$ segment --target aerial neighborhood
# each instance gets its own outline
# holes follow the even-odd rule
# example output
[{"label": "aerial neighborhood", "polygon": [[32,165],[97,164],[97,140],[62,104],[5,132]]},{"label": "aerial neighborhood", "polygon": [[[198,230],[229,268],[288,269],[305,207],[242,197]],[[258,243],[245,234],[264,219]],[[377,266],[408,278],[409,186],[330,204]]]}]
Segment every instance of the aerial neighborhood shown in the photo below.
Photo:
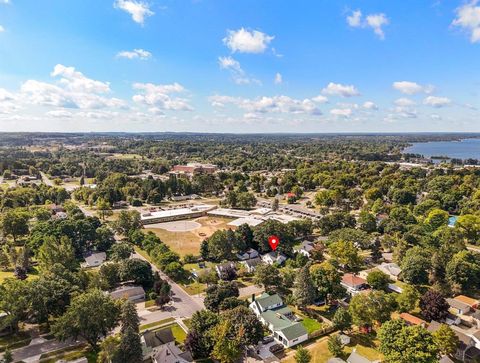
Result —
[{"label": "aerial neighborhood", "polygon": [[[471,362],[480,361],[480,176],[476,167],[447,161],[436,164],[402,152],[413,135],[394,140],[377,135],[360,140],[327,138],[304,145],[302,139],[285,139],[273,156],[264,140],[250,137],[235,142],[229,153],[222,153],[225,141],[220,136],[213,142],[190,136],[154,139],[129,136],[84,135],[66,136],[53,134],[25,142],[13,135],[2,139],[0,194],[0,358],[5,362],[132,362],[173,363],[214,361],[223,363],[244,362],[398,363]],[[242,158],[246,142],[255,146],[255,157]],[[191,149],[202,150],[201,157]],[[352,159],[351,148],[358,152]]]}]

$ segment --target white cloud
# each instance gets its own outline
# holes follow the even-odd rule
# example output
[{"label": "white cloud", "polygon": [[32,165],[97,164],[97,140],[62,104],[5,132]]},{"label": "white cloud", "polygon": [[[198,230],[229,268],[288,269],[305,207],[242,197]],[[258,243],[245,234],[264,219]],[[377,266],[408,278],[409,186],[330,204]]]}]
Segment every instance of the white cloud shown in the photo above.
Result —
[{"label": "white cloud", "polygon": [[70,112],[65,110],[53,110],[46,113],[47,116],[57,118],[71,118],[73,117],[73,113]]},{"label": "white cloud", "polygon": [[132,51],[121,51],[115,55],[119,58],[136,59],[146,60],[150,58],[151,58],[152,54],[148,51],[141,49],[135,49]]},{"label": "white cloud", "polygon": [[114,5],[115,8],[118,8],[130,14],[135,22],[143,25],[145,18],[154,15],[154,12],[150,10],[149,6],[146,2],[131,0],[115,0]]},{"label": "white cloud", "polygon": [[0,88],[0,102],[5,101],[13,100],[14,99],[14,95],[10,92],[2,88]]},{"label": "white cloud", "polygon": [[278,84],[277,85],[282,83],[283,82],[283,78],[281,74],[277,72],[275,75],[274,80],[274,84]]},{"label": "white cloud", "polygon": [[347,16],[347,22],[349,26],[354,27],[361,27],[362,13],[360,10],[354,10],[351,15]]},{"label": "white cloud", "polygon": [[162,85],[157,85],[150,83],[134,83],[132,87],[142,93],[135,94],[132,98],[134,102],[156,108],[160,110],[190,111],[193,110],[186,99],[178,97],[172,97],[171,93],[181,93],[185,91],[184,87],[177,83]]},{"label": "white cloud", "polygon": [[445,97],[429,96],[425,98],[423,102],[426,106],[427,105],[437,108],[440,108],[451,104],[452,101],[449,98]]},{"label": "white cloud", "polygon": [[424,86],[419,84],[415,82],[407,81],[398,81],[393,83],[392,87],[397,90],[404,94],[413,95],[413,94],[424,93],[431,93],[433,90],[433,86],[429,85]]},{"label": "white cloud", "polygon": [[10,0],[0,0],[0,4],[9,4],[10,2]]},{"label": "white cloud", "polygon": [[227,36],[223,40],[224,44],[233,52],[248,53],[263,53],[267,49],[269,44],[274,38],[274,36],[270,36],[262,32],[256,30],[250,31],[244,28],[239,28],[241,29],[235,31],[231,30],[227,30]]},{"label": "white cloud", "polygon": [[470,41],[473,43],[480,42],[480,6],[477,6],[479,0],[473,0],[456,9],[456,18],[453,20],[452,25],[457,26],[461,28],[466,32],[470,33]]},{"label": "white cloud", "polygon": [[5,31],[4,27],[0,25],[0,33]]},{"label": "white cloud", "polygon": [[328,98],[322,95],[319,95],[314,97],[313,96],[312,101],[313,101],[317,103],[323,104],[328,102]]},{"label": "white cloud", "polygon": [[336,95],[344,97],[349,97],[356,96],[360,95],[359,91],[352,85],[346,85],[338,84],[330,82],[322,91],[323,94],[335,96]]},{"label": "white cloud", "polygon": [[353,111],[349,108],[341,108],[343,109],[337,108],[335,108],[330,110],[330,114],[334,115],[335,116],[347,118],[351,116]]},{"label": "white cloud", "polygon": [[407,98],[398,98],[400,99],[396,99],[394,102],[395,105],[403,107],[412,106],[416,104],[415,101],[412,100]]},{"label": "white cloud", "polygon": [[54,68],[50,75],[53,77],[61,76],[64,77],[60,79],[60,83],[68,89],[72,91],[81,92],[106,93],[110,91],[109,82],[103,82],[91,79],[86,77],[80,72],[76,71],[74,67],[67,67],[61,64],[57,64]]},{"label": "white cloud", "polygon": [[366,15],[363,20],[362,12],[360,10],[356,10],[346,17],[347,23],[350,27],[359,28],[371,28],[378,37],[383,40],[385,36],[383,28],[384,26],[389,24],[389,20],[384,13],[370,14]]},{"label": "white cloud", "polygon": [[366,101],[365,103],[364,101],[363,108],[370,110],[378,110],[378,107],[374,102],[370,101]]},{"label": "white cloud", "polygon": [[215,95],[208,98],[212,106],[217,107],[224,107],[228,104],[231,104],[243,110],[251,116],[253,114],[280,113],[320,115],[321,113],[314,101],[311,99],[305,99],[301,100],[282,95],[270,97],[264,96],[253,99],[220,95]]},{"label": "white cloud", "polygon": [[255,78],[251,78],[246,75],[239,62],[233,58],[229,56],[225,57],[219,57],[218,62],[221,69],[225,69],[231,72],[233,81],[237,84],[241,85],[250,84],[261,84],[261,82]]}]

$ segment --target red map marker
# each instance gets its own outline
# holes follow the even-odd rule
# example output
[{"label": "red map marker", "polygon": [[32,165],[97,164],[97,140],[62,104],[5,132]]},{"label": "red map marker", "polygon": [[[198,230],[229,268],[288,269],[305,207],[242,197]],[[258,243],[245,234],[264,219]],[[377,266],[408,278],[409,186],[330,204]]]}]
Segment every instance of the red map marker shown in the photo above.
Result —
[{"label": "red map marker", "polygon": [[279,242],[280,241],[278,237],[274,235],[273,235],[269,237],[268,241],[270,246],[273,251],[275,251],[278,246]]}]

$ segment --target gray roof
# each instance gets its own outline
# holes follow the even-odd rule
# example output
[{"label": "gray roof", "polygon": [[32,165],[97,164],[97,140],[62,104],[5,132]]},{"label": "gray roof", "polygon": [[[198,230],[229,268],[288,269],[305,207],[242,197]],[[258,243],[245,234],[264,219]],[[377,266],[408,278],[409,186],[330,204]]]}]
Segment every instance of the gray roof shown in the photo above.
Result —
[{"label": "gray roof", "polygon": [[145,292],[142,286],[123,286],[111,292],[110,291],[110,296],[115,299],[127,298],[145,295]]},{"label": "gray roof", "polygon": [[173,343],[169,343],[164,345],[163,345],[157,349],[156,353],[153,358],[155,363],[179,363],[192,362],[193,360],[189,352],[184,352],[178,347]]},{"label": "gray roof", "polygon": [[471,307],[467,304],[455,299],[449,298],[446,299],[446,300],[450,306],[451,307],[455,309],[464,310],[470,310]]},{"label": "gray roof", "polygon": [[148,330],[143,333],[143,338],[145,341],[145,345],[150,348],[154,348],[159,346],[170,342],[175,341],[171,328],[165,328],[160,330],[152,331],[148,331]]},{"label": "gray roof", "polygon": [[266,293],[265,293],[255,298],[255,300],[261,308],[263,310],[264,310],[270,306],[278,305],[279,304],[283,304],[283,302],[279,295],[277,294],[270,295]]},{"label": "gray roof", "polygon": [[372,363],[371,361],[359,354],[354,350],[347,359],[347,362],[350,363]]},{"label": "gray roof", "polygon": [[243,261],[243,263],[250,267],[254,267],[263,262],[262,261],[259,257],[258,257]]},{"label": "gray roof", "polygon": [[305,328],[300,322],[296,322],[291,325],[281,329],[281,331],[285,336],[288,340],[292,340],[296,338],[300,337],[308,333]]},{"label": "gray roof", "polygon": [[444,355],[439,361],[439,363],[454,363],[454,362],[451,358],[446,355]]}]

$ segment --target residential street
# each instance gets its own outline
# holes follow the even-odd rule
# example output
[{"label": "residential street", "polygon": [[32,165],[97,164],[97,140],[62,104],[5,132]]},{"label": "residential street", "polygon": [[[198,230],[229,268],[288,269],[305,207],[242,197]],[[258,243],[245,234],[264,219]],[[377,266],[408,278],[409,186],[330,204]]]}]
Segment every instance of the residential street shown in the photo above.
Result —
[{"label": "residential street", "polygon": [[[141,322],[142,325],[158,321],[170,317],[189,317],[197,311],[204,309],[203,299],[200,295],[191,296],[187,293],[177,284],[152,264],[151,264],[153,271],[158,271],[161,278],[166,280],[170,283],[173,296],[173,302],[172,306],[167,306],[162,310],[151,312],[147,310],[139,311]],[[137,253],[136,253],[131,256],[148,262],[145,258]]]},{"label": "residential street", "polygon": [[31,341],[30,345],[16,349],[12,351],[13,355],[14,361],[22,361],[26,363],[30,363],[39,362],[40,356],[45,353],[81,344],[81,341],[72,341],[60,342],[55,339],[49,340],[45,340],[41,338],[38,338]]}]

